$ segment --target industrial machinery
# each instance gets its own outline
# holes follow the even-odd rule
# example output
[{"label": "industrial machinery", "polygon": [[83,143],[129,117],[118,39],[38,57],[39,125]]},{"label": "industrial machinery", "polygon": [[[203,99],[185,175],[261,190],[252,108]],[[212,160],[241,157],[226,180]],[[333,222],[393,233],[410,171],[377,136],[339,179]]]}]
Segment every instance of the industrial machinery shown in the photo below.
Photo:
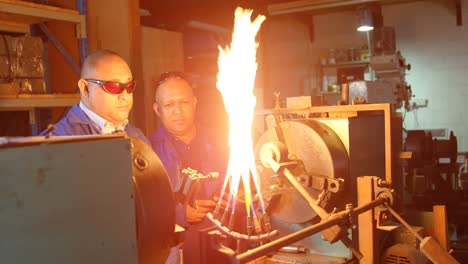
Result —
[{"label": "industrial machinery", "polygon": [[101,136],[0,138],[0,263],[163,263],[169,254],[169,250],[174,244],[174,228],[175,224],[174,200],[167,174],[159,159],[148,145],[138,139],[121,134]]},{"label": "industrial machinery", "polygon": [[[359,261],[363,263],[395,263],[395,259],[426,263],[430,260],[436,263],[458,263],[431,237],[426,237],[419,228],[415,231],[398,213],[401,185],[397,161],[402,139],[393,131],[401,131],[401,120],[392,116],[390,104],[365,104],[356,106],[312,107],[306,110],[277,109],[267,110],[269,127],[258,140],[255,149],[256,166],[261,183],[260,189],[254,189],[254,204],[259,202],[259,193],[263,194],[266,210],[248,217],[240,211],[233,216],[218,208],[207,216],[214,225],[200,233],[200,244],[202,248],[201,263],[347,263]],[[163,263],[174,243],[174,199],[166,173],[157,157],[147,145],[137,139],[118,134],[109,136],[12,138],[3,138],[0,147],[0,232],[0,259],[2,263]],[[178,193],[180,201],[190,203],[192,190],[202,182],[217,175],[202,175],[196,171],[187,169],[187,176]],[[409,244],[396,239],[394,234],[403,229],[408,231],[414,239]]]},{"label": "industrial machinery", "polygon": [[374,44],[373,51],[370,57],[370,61],[369,65],[372,70],[372,76],[371,80],[363,81],[364,80],[353,81],[347,84],[350,88],[342,90],[342,93],[347,93],[343,97],[344,104],[367,103],[375,104],[378,103],[387,103],[391,104],[394,110],[403,107],[408,111],[412,109],[410,102],[411,97],[413,96],[411,86],[406,83],[406,75],[407,71],[411,70],[411,66],[397,49],[395,31],[393,27],[385,26],[377,26],[374,32]]},{"label": "industrial machinery", "polygon": [[405,79],[406,71],[411,69],[411,65],[406,63],[405,59],[399,51],[389,54],[372,55],[370,61],[370,65],[378,80],[366,81],[354,81],[349,83],[349,100],[347,103],[352,104],[355,102],[378,103],[389,103],[393,105],[394,109],[397,109],[404,106],[406,110],[411,110],[409,101],[410,101],[412,94],[411,87],[407,84]]},{"label": "industrial machinery", "polygon": [[412,157],[407,159],[406,174],[406,186],[408,191],[411,195],[411,202],[421,205],[446,204],[456,204],[460,202],[462,198],[462,192],[458,185],[458,175],[459,171],[457,163],[457,139],[452,131],[448,139],[434,139],[430,131],[418,130],[408,130],[405,143],[405,151],[410,152]]},{"label": "industrial machinery", "polygon": [[[261,190],[267,207],[268,222],[261,220],[254,232],[248,230],[248,223],[234,230],[228,221],[213,214],[209,215],[216,228],[207,229],[201,239],[201,243],[204,247],[202,259],[223,263],[247,263],[253,261],[257,263],[346,263],[356,261],[363,263],[387,263],[398,254],[400,259],[418,259],[424,263],[430,259],[436,263],[457,263],[434,239],[417,233],[396,212],[401,184],[396,162],[397,156],[391,151],[400,152],[401,137],[394,137],[392,131],[396,128],[401,131],[397,121],[392,118],[389,104],[331,107],[312,107],[306,110],[274,109],[262,113],[271,114],[269,127],[259,139],[255,148],[257,168],[261,182]],[[399,222],[419,240],[419,249],[395,251],[391,246],[397,244],[390,235],[400,226],[395,222]],[[383,258],[385,249],[388,257]]]}]

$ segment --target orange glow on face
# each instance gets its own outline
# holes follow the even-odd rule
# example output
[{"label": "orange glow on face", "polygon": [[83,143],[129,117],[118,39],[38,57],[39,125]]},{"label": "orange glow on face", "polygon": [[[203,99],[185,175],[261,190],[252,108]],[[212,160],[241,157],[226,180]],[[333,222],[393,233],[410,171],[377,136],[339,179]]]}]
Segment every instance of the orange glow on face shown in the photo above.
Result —
[{"label": "orange glow on face", "polygon": [[[229,181],[230,186],[228,204],[230,200],[237,198],[238,192],[241,181],[243,187],[247,212],[250,216],[250,207],[253,213],[251,182],[254,184],[261,204],[262,210],[264,211],[263,199],[261,198],[259,181],[256,170],[252,136],[251,133],[256,99],[253,93],[256,73],[257,69],[256,52],[258,44],[255,40],[256,35],[259,30],[262,23],[266,18],[263,16],[258,16],[252,23],[251,18],[252,10],[245,10],[241,8],[237,8],[235,12],[235,17],[234,30],[231,45],[224,48],[219,47],[217,87],[223,97],[225,107],[229,116],[229,137],[230,155],[226,177],[223,189],[224,191]],[[233,203],[233,212],[234,210],[235,203]]]}]

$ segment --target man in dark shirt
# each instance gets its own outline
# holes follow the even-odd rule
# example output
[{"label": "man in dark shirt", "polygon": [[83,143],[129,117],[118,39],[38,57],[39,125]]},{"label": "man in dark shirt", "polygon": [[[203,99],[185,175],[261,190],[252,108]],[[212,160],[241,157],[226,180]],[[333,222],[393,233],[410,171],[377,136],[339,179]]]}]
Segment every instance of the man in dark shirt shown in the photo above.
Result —
[{"label": "man in dark shirt", "polygon": [[194,239],[196,230],[210,226],[205,217],[208,212],[214,209],[216,202],[216,194],[223,182],[227,163],[227,141],[218,140],[219,135],[210,135],[207,130],[195,124],[195,112],[197,101],[191,85],[183,74],[176,72],[169,72],[162,75],[157,83],[155,101],[153,108],[156,114],[160,119],[162,124],[150,138],[153,149],[158,155],[166,169],[174,189],[179,185],[184,176],[182,170],[188,168],[194,169],[204,175],[213,172],[219,172],[218,180],[205,180],[200,189],[194,196],[194,201],[186,205],[178,204],[176,208],[176,223],[186,228],[187,230],[184,246],[184,263],[196,263],[197,256],[192,254],[198,254],[197,243]]}]

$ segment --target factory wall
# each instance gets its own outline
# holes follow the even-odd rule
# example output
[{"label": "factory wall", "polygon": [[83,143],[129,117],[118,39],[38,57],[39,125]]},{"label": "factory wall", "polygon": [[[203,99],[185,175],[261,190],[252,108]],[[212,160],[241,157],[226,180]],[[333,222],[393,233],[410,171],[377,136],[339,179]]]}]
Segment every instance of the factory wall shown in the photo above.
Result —
[{"label": "factory wall", "polygon": [[444,1],[424,2],[417,2],[385,7],[383,11],[385,24],[395,27],[398,47],[411,65],[412,69],[407,76],[407,80],[412,87],[415,98],[428,99],[429,103],[427,108],[422,108],[406,113],[405,124],[406,129],[431,128],[447,128],[454,131],[457,137],[459,151],[468,151],[468,117],[467,113],[468,91],[468,80],[466,76],[468,69],[468,27],[466,18],[468,17],[468,0],[462,0],[462,16],[464,20],[462,26],[456,26],[455,8],[452,4],[443,4]]},{"label": "factory wall", "polygon": [[262,33],[262,38],[259,44],[264,52],[265,57],[263,62],[265,69],[265,73],[264,104],[266,108],[270,108],[274,106],[275,98],[274,94],[279,92],[281,98],[303,94],[305,90],[303,82],[308,79],[310,67],[314,62],[310,52],[310,38],[307,26],[291,17],[285,16],[283,17],[271,17],[267,18]]},{"label": "factory wall", "polygon": [[[465,21],[462,26],[456,26],[455,6],[453,1],[421,1],[383,6],[382,11],[385,26],[395,27],[397,48],[411,65],[412,69],[407,74],[407,81],[412,87],[415,101],[419,102],[423,99],[428,99],[429,105],[403,114],[405,118],[404,125],[406,129],[441,129],[453,130],[458,140],[459,151],[468,151],[468,119],[466,102],[468,101],[468,81],[465,76],[468,71],[468,28],[466,20],[468,16],[468,0],[462,0],[462,16]],[[304,23],[288,17],[271,17],[264,37],[268,42],[266,69],[267,74],[264,94],[267,104],[273,92],[281,92],[281,96],[318,95],[321,89],[321,77],[320,60],[328,55],[330,49],[341,49],[365,47],[367,43],[367,34],[355,31],[357,20],[355,11],[343,11],[316,15],[311,18],[312,30]]]}]

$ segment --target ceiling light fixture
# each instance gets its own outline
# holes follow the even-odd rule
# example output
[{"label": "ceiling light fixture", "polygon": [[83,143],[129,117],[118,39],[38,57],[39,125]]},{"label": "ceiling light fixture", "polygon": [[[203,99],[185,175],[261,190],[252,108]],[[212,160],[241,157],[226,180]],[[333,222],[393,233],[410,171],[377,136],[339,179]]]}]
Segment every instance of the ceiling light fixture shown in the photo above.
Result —
[{"label": "ceiling light fixture", "polygon": [[357,31],[363,32],[367,32],[373,30],[374,28],[373,14],[372,9],[367,6],[362,6],[357,9],[358,17],[358,24]]}]

